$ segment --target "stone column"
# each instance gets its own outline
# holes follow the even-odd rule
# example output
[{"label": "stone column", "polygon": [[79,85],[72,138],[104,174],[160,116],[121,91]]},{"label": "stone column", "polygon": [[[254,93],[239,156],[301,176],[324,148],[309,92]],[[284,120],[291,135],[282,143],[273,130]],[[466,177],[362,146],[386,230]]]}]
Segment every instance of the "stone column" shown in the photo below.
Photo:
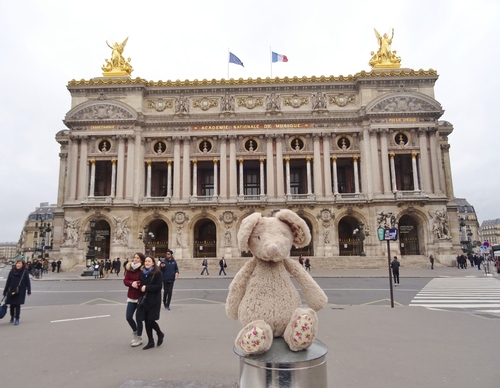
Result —
[{"label": "stone column", "polygon": [[417,163],[416,159],[417,155],[417,153],[412,153],[412,165],[413,175],[414,187],[414,191],[420,191],[419,184],[419,180]]},{"label": "stone column", "polygon": [[364,125],[360,134],[360,171],[360,175],[362,191],[366,196],[367,199],[373,199],[373,182],[374,178],[370,172],[369,166],[371,158],[370,140],[369,129],[367,125]]},{"label": "stone column", "polygon": [[441,147],[443,155],[444,169],[443,174],[445,175],[446,193],[447,197],[453,199],[454,197],[454,193],[452,179],[451,169],[451,165],[449,153],[450,145],[448,144],[442,144]]},{"label": "stone column", "polygon": [[264,164],[264,158],[260,158],[259,160],[260,164],[260,195],[263,196],[266,194],[265,191],[265,183]]},{"label": "stone column", "polygon": [[358,194],[359,194],[360,190],[359,189],[359,181],[358,162],[358,157],[353,157],[354,176],[355,189],[355,193]]},{"label": "stone column", "polygon": [[133,198],[134,192],[134,171],[135,167],[134,163],[135,159],[135,152],[136,154],[134,136],[127,136],[127,167],[126,171],[129,173],[127,175],[123,175],[125,180],[125,198],[129,200]]},{"label": "stone column", "polygon": [[110,197],[113,198],[115,197],[116,189],[116,183],[115,185],[116,179],[116,161],[114,158],[112,161],[111,159],[112,167],[111,182],[111,186]]},{"label": "stone column", "polygon": [[274,162],[273,141],[274,135],[266,134],[266,161],[267,183],[267,195],[268,199],[276,197],[275,190],[276,184],[275,180],[274,169]]},{"label": "stone column", "polygon": [[370,167],[369,172],[373,177],[373,191],[374,195],[381,194],[381,173],[379,167],[379,158],[377,137],[377,133],[378,129],[373,128],[368,129],[370,139],[369,137],[370,147]]},{"label": "stone column", "polygon": [[431,165],[432,175],[432,180],[435,194],[442,194],[442,189],[440,183],[440,171],[441,151],[439,145],[439,133],[437,128],[429,128],[430,152]]},{"label": "stone column", "polygon": [[236,139],[236,135],[229,135],[230,143],[230,156],[229,161],[230,159],[229,174],[229,195],[231,200],[236,200],[238,194],[237,191],[237,172],[236,149],[236,145],[235,143]]},{"label": "stone column", "polygon": [[[307,184],[307,194],[312,194],[312,188],[311,165],[311,159],[312,158],[308,157],[306,159],[306,164]],[[287,180],[288,182],[290,179],[289,160],[288,158]]]},{"label": "stone column", "polygon": [[192,163],[193,164],[192,171],[192,196],[195,197],[197,196],[197,160],[193,160]]},{"label": "stone column", "polygon": [[151,176],[152,178],[151,169],[151,161],[146,161],[147,170],[146,183],[146,197],[149,198],[151,197]]},{"label": "stone column", "polygon": [[174,150],[173,173],[173,193],[172,200],[176,201],[180,200],[181,184],[181,165],[180,144],[181,138],[177,136],[173,138],[174,142]]},{"label": "stone column", "polygon": [[89,197],[94,197],[95,189],[95,160],[90,160],[91,168],[90,178],[90,182]]},{"label": "stone column", "polygon": [[227,199],[227,192],[228,187],[227,182],[227,147],[226,136],[219,136],[220,152],[220,173],[221,179],[219,196],[223,199]]},{"label": "stone column", "polygon": [[333,169],[333,183],[334,195],[335,195],[339,194],[338,189],[338,182],[337,163],[337,157],[335,156],[332,157]]},{"label": "stone column", "polygon": [[390,155],[390,164],[392,179],[392,192],[395,193],[397,192],[396,173],[395,168],[395,164],[394,159],[395,155],[396,154],[392,153]]},{"label": "stone column", "polygon": [[244,195],[243,175],[243,159],[239,159],[239,195],[242,196]]},{"label": "stone column", "polygon": [[169,160],[167,162],[167,197],[169,197],[169,199],[172,195],[172,162],[173,161]]},{"label": "stone column", "polygon": [[[283,136],[284,135],[280,134],[276,136],[276,172],[277,194],[278,198],[282,199],[285,193],[284,194],[285,183],[288,187],[287,191],[289,194],[289,175],[286,180],[286,183],[283,174],[283,155],[282,144]],[[288,176],[289,174],[289,163],[288,165]]]},{"label": "stone column", "polygon": [[182,192],[181,199],[185,201],[189,201],[190,193],[191,193],[190,186],[191,182],[190,181],[191,175],[190,170],[191,166],[190,159],[190,140],[187,136],[183,138],[183,160],[182,165],[183,163],[182,187]]},{"label": "stone column", "polygon": [[88,137],[82,137],[80,140],[80,158],[79,162],[78,183],[78,192],[77,199],[80,201],[85,198],[86,195],[88,174],[88,162],[87,158],[88,154],[88,141],[89,141]]},{"label": "stone column", "polygon": [[[314,192],[316,198],[320,197],[324,197],[323,188],[323,181],[321,163],[320,137],[317,134],[313,139],[313,160]],[[312,175],[311,178],[312,181]]]},{"label": "stone column", "polygon": [[68,154],[60,152],[59,155],[60,160],[59,171],[58,192],[57,197],[57,207],[61,207],[66,200],[65,192],[64,190],[68,185],[68,180],[66,175],[66,171],[68,168]]},{"label": "stone column", "polygon": [[123,199],[124,193],[125,167],[124,169],[125,163],[125,140],[124,136],[118,136],[118,153],[116,185],[116,199]]},{"label": "stone column", "polygon": [[79,139],[73,136],[70,136],[70,144],[69,149],[70,147],[69,158],[69,180],[67,188],[68,192],[67,191],[67,196],[68,200],[72,201],[76,200],[76,195],[78,171],[78,157],[79,149],[78,145]]},{"label": "stone column", "polygon": [[214,166],[213,165],[214,171],[214,197],[217,197],[218,195],[218,160],[216,159],[213,160]]},{"label": "stone column", "polygon": [[[391,183],[390,179],[391,179],[390,169],[388,155],[388,130],[383,128],[380,132],[381,154],[381,161],[382,163],[381,170],[379,169],[381,172],[383,184],[383,191],[385,195],[391,192]],[[377,165],[379,164],[379,160],[377,157]]]},{"label": "stone column", "polygon": [[145,189],[144,185],[145,179],[145,169],[144,165],[145,147],[144,139],[140,135],[136,135],[135,140],[135,148],[134,169],[130,171],[134,171],[133,199],[134,203],[139,203],[140,199],[144,197],[145,193]]},{"label": "stone column", "polygon": [[327,134],[323,134],[323,161],[324,177],[323,175],[324,183],[324,187],[325,197],[332,197],[332,182],[331,175],[330,152],[330,136]]},{"label": "stone column", "polygon": [[290,159],[288,156],[285,160],[286,176],[286,193],[287,195],[291,195],[290,178]]}]

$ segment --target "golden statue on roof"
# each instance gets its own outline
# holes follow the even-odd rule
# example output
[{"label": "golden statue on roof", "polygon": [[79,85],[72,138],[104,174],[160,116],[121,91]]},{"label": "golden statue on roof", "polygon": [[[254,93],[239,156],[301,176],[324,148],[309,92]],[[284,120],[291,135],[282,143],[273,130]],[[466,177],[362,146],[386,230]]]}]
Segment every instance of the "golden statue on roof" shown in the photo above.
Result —
[{"label": "golden statue on roof", "polygon": [[106,63],[102,67],[103,72],[103,76],[107,77],[122,76],[129,76],[133,70],[132,66],[130,64],[131,58],[125,59],[122,55],[126,44],[128,40],[128,36],[121,44],[116,41],[112,46],[106,41],[107,46],[112,49],[111,59],[105,59]]},{"label": "golden statue on roof", "polygon": [[369,63],[373,68],[400,68],[401,58],[396,55],[396,51],[391,51],[391,46],[394,35],[394,29],[392,29],[392,34],[390,38],[386,32],[382,37],[376,29],[374,29],[378,44],[379,44],[379,48],[377,52],[371,52],[372,57]]}]

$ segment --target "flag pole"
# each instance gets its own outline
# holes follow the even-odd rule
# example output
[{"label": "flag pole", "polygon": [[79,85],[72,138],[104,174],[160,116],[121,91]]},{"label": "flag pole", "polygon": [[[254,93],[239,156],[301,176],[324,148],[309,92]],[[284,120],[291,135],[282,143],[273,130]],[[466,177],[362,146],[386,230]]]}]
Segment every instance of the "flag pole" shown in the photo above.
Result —
[{"label": "flag pole", "polygon": [[227,65],[228,66],[227,73],[227,80],[229,80],[229,60],[230,50],[228,46],[228,50]]},{"label": "flag pole", "polygon": [[271,45],[270,48],[270,60],[271,76],[271,80],[272,78],[272,54]]}]

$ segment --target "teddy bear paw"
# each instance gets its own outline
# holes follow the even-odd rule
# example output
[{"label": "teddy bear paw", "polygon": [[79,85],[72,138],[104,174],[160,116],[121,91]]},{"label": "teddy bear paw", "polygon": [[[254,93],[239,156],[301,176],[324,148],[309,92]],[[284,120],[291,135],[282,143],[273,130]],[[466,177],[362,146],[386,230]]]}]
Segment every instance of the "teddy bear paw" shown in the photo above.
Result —
[{"label": "teddy bear paw", "polygon": [[270,329],[267,324],[263,327],[257,325],[249,326],[245,327],[240,333],[239,337],[236,341],[235,345],[241,350],[248,355],[253,354],[261,354],[267,351],[271,346],[273,338],[272,333]]},{"label": "teddy bear paw", "polygon": [[292,350],[295,351],[302,350],[308,348],[312,343],[314,341],[317,329],[314,318],[307,314],[301,314],[296,316],[290,326],[291,331],[288,331],[288,340],[287,342]]}]

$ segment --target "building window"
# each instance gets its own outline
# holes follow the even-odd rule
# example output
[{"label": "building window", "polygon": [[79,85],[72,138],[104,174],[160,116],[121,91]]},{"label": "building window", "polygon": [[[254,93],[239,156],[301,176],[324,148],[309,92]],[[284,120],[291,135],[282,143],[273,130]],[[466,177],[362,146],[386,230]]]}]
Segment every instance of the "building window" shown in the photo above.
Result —
[{"label": "building window", "polygon": [[214,178],[213,169],[209,170],[207,169],[203,169],[199,171],[199,172],[201,176],[201,195],[204,196],[212,196],[215,194],[214,191]]},{"label": "building window", "polygon": [[245,169],[244,174],[244,195],[260,195],[260,173],[258,169]]}]

